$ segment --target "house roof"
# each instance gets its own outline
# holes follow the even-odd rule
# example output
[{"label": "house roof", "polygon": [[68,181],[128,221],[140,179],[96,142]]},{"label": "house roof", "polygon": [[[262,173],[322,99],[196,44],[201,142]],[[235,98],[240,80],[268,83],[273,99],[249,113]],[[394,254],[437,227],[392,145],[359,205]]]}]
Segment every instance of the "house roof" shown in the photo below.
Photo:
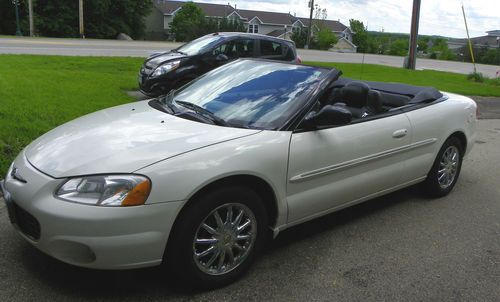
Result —
[{"label": "house roof", "polygon": [[263,11],[247,10],[237,9],[236,11],[239,15],[243,17],[249,21],[255,17],[258,17],[263,23],[272,24],[292,24],[293,17],[289,13],[285,13],[269,12]]},{"label": "house roof", "polygon": [[[234,11],[234,9],[230,4],[225,5],[217,4],[205,3],[201,3],[195,2],[196,5],[201,8],[204,13],[208,16],[219,17],[224,17],[228,15]],[[159,0],[155,0],[154,5],[157,8],[164,14],[170,15],[172,14],[186,3],[186,1],[181,1]]]},{"label": "house roof", "polygon": [[[319,23],[324,22],[325,26],[326,26],[330,29],[335,32],[342,32],[346,29],[349,28],[340,22],[333,20],[323,20],[313,19],[313,23]],[[307,18],[297,17],[299,18],[294,18],[299,20],[306,26],[310,25],[309,24],[309,19]]]},{"label": "house roof", "polygon": [[[474,37],[471,40],[472,44],[479,47],[486,46],[491,48],[495,48],[498,47],[497,40],[496,36],[490,35],[486,36]],[[464,45],[468,44],[468,40],[466,39],[450,39],[448,42],[449,44]]]},{"label": "house roof", "polygon": [[[309,23],[309,18],[296,17],[288,13],[283,13],[253,10],[237,9],[228,4],[226,5],[195,2],[196,5],[201,8],[206,15],[210,17],[225,17],[235,12],[247,22],[257,17],[263,24],[293,25],[298,19],[307,27]],[[163,14],[170,15],[172,14],[186,3],[185,1],[155,0],[154,4]],[[313,19],[314,22],[324,22],[324,24],[334,32],[342,32],[348,27],[338,21],[330,20],[321,20]]]},{"label": "house roof", "polygon": [[284,29],[280,29],[278,30],[274,30],[266,34],[266,35],[275,37],[279,37],[283,35],[285,33]]}]

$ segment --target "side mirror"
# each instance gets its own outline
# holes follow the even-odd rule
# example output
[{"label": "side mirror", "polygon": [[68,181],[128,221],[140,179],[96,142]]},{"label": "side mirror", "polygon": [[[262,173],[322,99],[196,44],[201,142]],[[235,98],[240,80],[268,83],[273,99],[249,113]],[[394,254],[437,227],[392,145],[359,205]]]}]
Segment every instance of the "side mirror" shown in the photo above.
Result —
[{"label": "side mirror", "polygon": [[227,55],[223,54],[218,54],[216,57],[216,62],[220,62],[220,63],[229,61],[229,57]]},{"label": "side mirror", "polygon": [[305,127],[314,129],[318,126],[335,126],[346,125],[352,122],[352,114],[345,106],[341,105],[327,105],[318,112],[311,112],[305,117],[304,121]]}]

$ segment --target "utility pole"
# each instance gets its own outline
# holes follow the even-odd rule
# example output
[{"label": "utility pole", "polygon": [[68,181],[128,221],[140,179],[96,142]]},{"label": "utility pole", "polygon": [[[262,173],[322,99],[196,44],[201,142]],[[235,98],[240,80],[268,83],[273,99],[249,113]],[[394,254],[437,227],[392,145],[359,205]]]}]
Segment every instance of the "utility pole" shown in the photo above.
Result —
[{"label": "utility pole", "polygon": [[310,0],[309,3],[310,11],[309,26],[307,32],[307,40],[306,44],[304,48],[307,49],[309,48],[310,44],[311,37],[312,33],[312,19],[314,7],[314,0]]},{"label": "utility pole", "polygon": [[83,0],[79,0],[79,28],[80,36],[83,40],[85,38],[84,29],[84,23],[83,4]]},{"label": "utility pole", "polygon": [[12,0],[12,4],[15,6],[16,24],[16,36],[22,36],[22,33],[20,28],[19,11],[19,0]]},{"label": "utility pole", "polygon": [[405,68],[413,70],[416,68],[416,60],[418,40],[418,33],[420,13],[421,0],[414,0],[411,24],[411,28],[408,59],[405,65]]},{"label": "utility pole", "polygon": [[29,24],[30,36],[33,37],[34,35],[34,28],[33,13],[33,9],[32,0],[28,0],[28,4],[29,18]]}]

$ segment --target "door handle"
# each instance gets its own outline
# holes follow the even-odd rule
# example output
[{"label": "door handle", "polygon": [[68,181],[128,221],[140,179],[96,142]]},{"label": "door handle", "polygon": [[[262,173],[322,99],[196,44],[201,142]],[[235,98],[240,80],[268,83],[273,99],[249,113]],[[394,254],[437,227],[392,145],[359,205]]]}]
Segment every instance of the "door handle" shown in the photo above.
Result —
[{"label": "door handle", "polygon": [[401,138],[407,135],[408,131],[407,129],[402,129],[398,130],[397,129],[394,133],[393,131],[392,137],[395,138]]}]

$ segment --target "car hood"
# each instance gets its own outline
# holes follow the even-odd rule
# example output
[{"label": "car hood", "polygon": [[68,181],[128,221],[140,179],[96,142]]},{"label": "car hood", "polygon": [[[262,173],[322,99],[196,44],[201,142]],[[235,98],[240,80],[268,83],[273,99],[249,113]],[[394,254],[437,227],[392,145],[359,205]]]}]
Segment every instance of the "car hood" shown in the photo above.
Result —
[{"label": "car hood", "polygon": [[109,173],[129,173],[162,160],[207,146],[250,135],[260,132],[259,130],[232,128],[206,124],[188,120],[159,111],[149,106],[147,100],[136,103],[124,105],[96,112],[77,119],[58,127],[42,136],[30,144],[25,150],[25,154],[29,162],[36,168],[44,173],[56,178],[83,175]]},{"label": "car hood", "polygon": [[146,60],[146,66],[150,67],[151,68],[155,68],[160,65],[168,61],[179,59],[187,57],[186,55],[179,53],[170,51],[170,52],[161,53],[151,57]]}]

